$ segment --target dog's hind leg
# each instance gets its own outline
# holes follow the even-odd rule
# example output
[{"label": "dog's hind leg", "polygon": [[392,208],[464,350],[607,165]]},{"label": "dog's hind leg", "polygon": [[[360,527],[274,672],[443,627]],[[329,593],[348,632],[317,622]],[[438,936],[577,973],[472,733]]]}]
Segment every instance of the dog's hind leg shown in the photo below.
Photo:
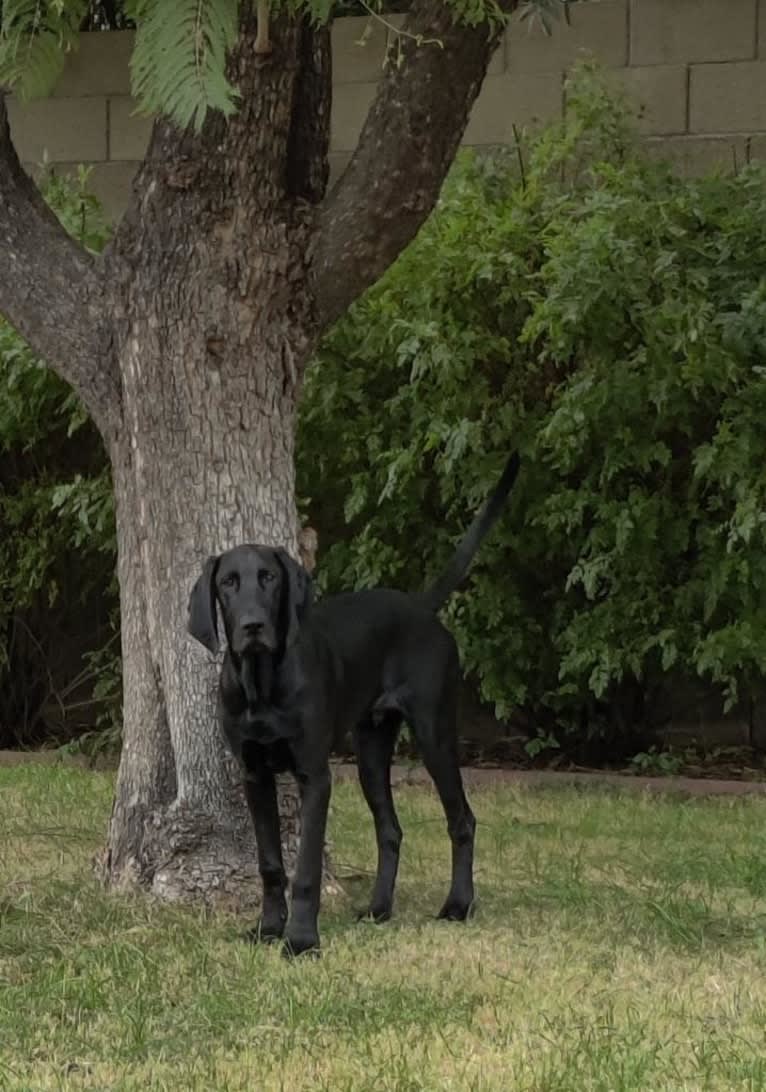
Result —
[{"label": "dog's hind leg", "polygon": [[370,917],[376,922],[383,922],[391,918],[394,890],[398,868],[402,832],[393,803],[390,779],[391,761],[402,721],[399,712],[387,711],[374,719],[368,717],[355,730],[355,739],[358,761],[358,771],[362,790],[374,820],[378,852],[377,874],[369,906],[360,917]]},{"label": "dog's hind leg", "polygon": [[457,751],[454,705],[451,701],[438,718],[429,712],[414,711],[413,726],[425,765],[434,782],[445,812],[452,850],[452,874],[450,891],[437,917],[444,919],[463,921],[470,915],[474,903],[473,864],[476,821],[464,792]]}]

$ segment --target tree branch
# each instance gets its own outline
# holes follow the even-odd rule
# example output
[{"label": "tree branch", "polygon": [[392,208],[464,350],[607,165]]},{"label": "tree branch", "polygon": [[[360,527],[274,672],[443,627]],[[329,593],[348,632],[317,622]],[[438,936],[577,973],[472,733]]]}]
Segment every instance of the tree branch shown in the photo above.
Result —
[{"label": "tree branch", "polygon": [[[378,279],[417,232],[435,204],[442,182],[456,154],[472,105],[480,89],[490,59],[501,38],[504,26],[498,22],[471,27],[454,22],[449,5],[442,0],[415,0],[403,28],[401,64],[389,63],[362,131],[358,147],[346,171],[326,201],[322,211],[314,263],[314,291],[323,328],[339,318],[358,295]],[[507,13],[517,7],[517,0],[502,0],[500,7]]]},{"label": "tree branch", "polygon": [[331,52],[329,27],[315,27],[308,16],[304,16],[301,26],[298,52],[299,72],[295,83],[290,135],[287,152],[287,187],[290,194],[314,204],[320,203],[325,194],[329,172],[327,157],[330,133],[331,77]]},{"label": "tree branch", "polygon": [[0,92],[0,311],[27,341],[32,349],[75,389],[104,436],[109,435],[119,407],[119,381],[103,304],[104,293],[94,259],[67,233],[43,199],[37,187],[21,167],[11,139],[4,98]]}]

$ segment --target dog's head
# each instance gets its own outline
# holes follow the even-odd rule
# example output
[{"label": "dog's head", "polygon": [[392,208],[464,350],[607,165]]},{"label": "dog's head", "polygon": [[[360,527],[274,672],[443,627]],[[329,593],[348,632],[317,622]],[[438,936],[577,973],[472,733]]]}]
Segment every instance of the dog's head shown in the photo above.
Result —
[{"label": "dog's head", "polygon": [[215,654],[219,647],[216,606],[220,605],[228,646],[238,656],[253,651],[278,652],[291,646],[297,641],[300,625],[311,600],[311,581],[306,571],[283,550],[259,545],[243,545],[208,559],[191,593],[189,604],[188,633]]}]

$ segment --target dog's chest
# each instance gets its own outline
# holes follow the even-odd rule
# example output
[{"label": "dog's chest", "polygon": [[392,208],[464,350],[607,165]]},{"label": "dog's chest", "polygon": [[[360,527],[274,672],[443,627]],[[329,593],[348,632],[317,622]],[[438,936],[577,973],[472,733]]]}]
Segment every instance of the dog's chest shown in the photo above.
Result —
[{"label": "dog's chest", "polygon": [[239,739],[236,748],[231,748],[245,779],[251,778],[264,769],[276,774],[287,773],[296,773],[297,767],[295,755],[289,741],[284,739],[279,739],[264,744],[253,738]]},{"label": "dog's chest", "polygon": [[222,726],[227,744],[246,776],[265,767],[275,773],[295,772],[295,760],[291,744],[298,735],[297,720],[282,711],[269,707],[257,707],[253,709],[246,708],[235,714],[224,713]]},{"label": "dog's chest", "polygon": [[292,748],[287,740],[279,740],[266,746],[252,743],[244,743],[241,762],[246,775],[254,773],[258,769],[266,768],[275,774],[288,773],[296,774],[296,761]]}]

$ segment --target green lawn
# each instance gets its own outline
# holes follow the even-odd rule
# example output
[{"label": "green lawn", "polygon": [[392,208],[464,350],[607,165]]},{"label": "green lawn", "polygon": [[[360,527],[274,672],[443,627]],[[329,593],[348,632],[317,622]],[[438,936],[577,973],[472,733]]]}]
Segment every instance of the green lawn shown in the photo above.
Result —
[{"label": "green lawn", "polygon": [[[111,777],[63,768],[25,767],[0,771],[0,1089],[197,1090],[350,1090],[503,1090],[766,1089],[766,802],[751,798],[684,801],[603,792],[490,790],[472,796],[480,826],[477,851],[478,911],[468,927],[431,921],[446,889],[449,849],[436,799],[420,789],[401,789],[398,800],[405,837],[396,921],[384,927],[352,924],[349,904],[328,905],[323,916],[323,959],[288,965],[274,950],[249,948],[238,940],[243,921],[106,896],[91,879],[89,861],[102,838],[110,806]],[[331,830],[338,865],[347,873],[370,869],[374,858],[371,824],[356,786],[343,784],[334,793]],[[352,901],[364,901],[357,880]]]}]

